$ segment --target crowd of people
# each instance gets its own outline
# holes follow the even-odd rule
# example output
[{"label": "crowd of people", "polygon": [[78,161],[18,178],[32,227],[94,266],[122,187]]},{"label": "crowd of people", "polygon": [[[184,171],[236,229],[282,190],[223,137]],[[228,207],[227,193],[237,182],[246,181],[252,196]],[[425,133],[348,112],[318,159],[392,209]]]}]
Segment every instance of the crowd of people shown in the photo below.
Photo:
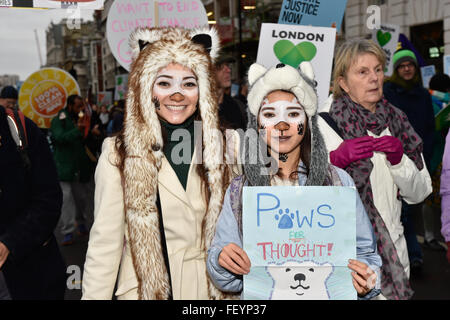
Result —
[{"label": "crowd of people", "polygon": [[[410,276],[421,271],[424,259],[414,226],[413,214],[421,214],[424,225],[424,246],[446,254],[450,264],[450,145],[447,125],[436,124],[435,117],[449,103],[450,77],[441,73],[434,76],[427,90],[422,85],[417,58],[412,50],[400,49],[393,57],[394,75],[385,78],[386,55],[373,41],[360,39],[347,41],[338,48],[334,58],[332,91],[326,105],[319,107],[314,70],[309,62],[303,62],[296,68],[281,63],[267,68],[256,63],[250,66],[247,77],[236,97],[230,97],[232,57],[222,54],[215,29],[154,28],[136,30],[130,37],[133,59],[126,98],[112,106],[97,106],[77,95],[68,96],[66,105],[53,119],[48,132],[42,132],[31,120],[22,117],[17,107],[17,89],[5,86],[0,95],[0,162],[3,168],[0,180],[0,299],[63,299],[66,283],[65,265],[54,232],[56,227],[63,237],[62,246],[73,245],[75,231],[89,238],[82,281],[82,299],[235,299],[242,296],[244,274],[249,274],[252,263],[242,246],[242,191],[245,186],[350,186],[358,191],[354,205],[356,214],[356,259],[348,262],[352,284],[359,299],[405,300],[413,297]],[[433,217],[441,213],[442,233],[448,249],[441,245],[434,231]],[[239,130],[254,130],[256,141],[243,140]],[[252,144],[257,145],[257,163],[247,161],[254,156]]]}]

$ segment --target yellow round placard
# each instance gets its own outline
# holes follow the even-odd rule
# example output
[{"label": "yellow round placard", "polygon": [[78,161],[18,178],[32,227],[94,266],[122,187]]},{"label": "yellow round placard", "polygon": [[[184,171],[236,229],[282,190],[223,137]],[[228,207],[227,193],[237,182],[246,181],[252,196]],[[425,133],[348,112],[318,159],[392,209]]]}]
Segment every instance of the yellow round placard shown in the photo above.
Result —
[{"label": "yellow round placard", "polygon": [[67,98],[73,94],[80,95],[80,89],[75,79],[67,72],[61,69],[55,68],[44,68],[31,74],[21,86],[19,94],[19,108],[25,115],[31,119],[41,128],[50,128],[52,118],[57,115],[60,110],[65,107]]}]

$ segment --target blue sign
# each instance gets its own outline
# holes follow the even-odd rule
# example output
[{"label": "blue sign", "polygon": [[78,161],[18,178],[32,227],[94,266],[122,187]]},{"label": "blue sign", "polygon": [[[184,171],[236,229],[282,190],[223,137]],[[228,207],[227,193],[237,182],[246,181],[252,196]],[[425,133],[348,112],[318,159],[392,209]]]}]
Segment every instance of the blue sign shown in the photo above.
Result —
[{"label": "blue sign", "polygon": [[356,299],[356,291],[352,285],[351,270],[347,267],[349,259],[356,259],[356,189],[351,187],[243,187],[243,245],[252,265],[250,273],[244,276],[244,299]]},{"label": "blue sign", "polygon": [[290,24],[305,25],[327,27],[335,27],[339,32],[341,25],[342,19],[346,8],[347,0],[284,0],[282,6],[278,22],[280,24]]}]

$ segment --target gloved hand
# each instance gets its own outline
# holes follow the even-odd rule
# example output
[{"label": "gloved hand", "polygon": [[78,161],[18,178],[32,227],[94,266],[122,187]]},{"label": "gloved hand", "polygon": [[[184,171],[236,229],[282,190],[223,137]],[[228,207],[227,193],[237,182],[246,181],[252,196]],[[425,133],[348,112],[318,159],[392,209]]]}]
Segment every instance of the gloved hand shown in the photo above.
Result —
[{"label": "gloved hand", "polygon": [[450,264],[450,241],[448,241],[447,243],[446,241],[447,247],[448,247],[446,256],[447,258],[448,263]]},{"label": "gloved hand", "polygon": [[374,151],[377,151],[385,153],[388,161],[393,165],[400,163],[403,155],[403,149],[402,144],[398,138],[391,136],[385,136],[375,139],[374,146]]},{"label": "gloved hand", "polygon": [[340,168],[344,169],[351,163],[362,159],[369,158],[373,156],[375,138],[368,136],[365,136],[357,138],[344,140],[336,150],[330,152],[330,162],[334,165]]}]

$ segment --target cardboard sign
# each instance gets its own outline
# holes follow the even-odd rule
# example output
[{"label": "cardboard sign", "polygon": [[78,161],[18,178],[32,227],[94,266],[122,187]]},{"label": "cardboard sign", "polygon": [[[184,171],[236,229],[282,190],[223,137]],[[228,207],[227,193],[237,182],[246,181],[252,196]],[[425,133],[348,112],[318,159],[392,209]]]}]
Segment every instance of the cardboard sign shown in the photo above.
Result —
[{"label": "cardboard sign", "polygon": [[113,102],[112,96],[112,92],[108,91],[103,91],[105,92],[98,92],[97,97],[97,104],[100,108],[100,106],[105,106],[109,107]]},{"label": "cardboard sign", "polygon": [[434,65],[430,65],[430,66],[421,67],[420,69],[424,88],[429,88],[429,83],[431,79],[436,73],[435,67]]},{"label": "cardboard sign", "polygon": [[178,1],[172,0],[164,1],[142,0],[115,0],[108,13],[106,33],[108,43],[113,54],[122,67],[129,71],[131,62],[131,50],[128,44],[129,35],[138,27],[173,26],[179,26],[187,28],[193,28],[208,25],[208,19],[205,8],[200,0],[192,0]]},{"label": "cardboard sign", "polygon": [[347,267],[349,259],[356,259],[356,189],[349,187],[281,187],[243,187],[243,246],[252,264],[249,275],[244,275],[244,299],[285,299],[289,300],[314,299],[356,299],[357,294],[352,284],[351,270]]},{"label": "cardboard sign", "polygon": [[400,29],[399,25],[385,24],[381,24],[379,29],[374,30],[372,33],[372,39],[375,43],[379,44],[381,48],[382,48],[386,55],[386,66],[384,71],[386,76],[391,76],[393,73],[393,61],[392,61],[394,53],[396,52],[399,39]]},{"label": "cardboard sign", "polygon": [[67,98],[71,95],[75,94],[80,95],[80,89],[75,79],[67,72],[61,69],[55,68],[43,68],[29,76],[21,86],[18,99],[19,107],[23,113],[37,124],[41,128],[50,128],[52,118],[57,115],[60,110],[65,107]]},{"label": "cardboard sign", "polygon": [[124,74],[120,75],[116,75],[115,80],[116,85],[115,86],[115,91],[114,100],[121,100],[125,99],[126,94],[128,87],[128,74]]},{"label": "cardboard sign", "polygon": [[307,1],[295,0],[284,0],[282,4],[281,10],[278,22],[280,24],[285,24],[306,25],[337,28],[337,30],[340,30],[342,19],[346,8],[347,0],[311,0]]},{"label": "cardboard sign", "polygon": [[315,79],[318,84],[317,89],[319,104],[320,107],[328,97],[329,93],[333,56],[336,37],[336,29],[331,28],[300,26],[278,24],[262,23],[257,59],[257,63],[263,65],[268,69],[280,63],[280,62],[297,68],[302,61],[310,61],[313,67],[315,75]]}]

